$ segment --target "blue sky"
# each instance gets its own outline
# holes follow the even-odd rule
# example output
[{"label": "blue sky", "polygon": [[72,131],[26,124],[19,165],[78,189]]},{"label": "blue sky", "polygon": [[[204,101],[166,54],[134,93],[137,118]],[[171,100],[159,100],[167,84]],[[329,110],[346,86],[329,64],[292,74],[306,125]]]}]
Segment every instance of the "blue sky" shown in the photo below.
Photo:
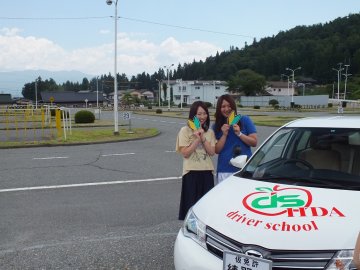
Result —
[{"label": "blue sky", "polygon": [[[258,40],[290,29],[299,25],[309,25],[328,22],[337,18],[360,12],[360,0],[304,0],[298,1],[270,0],[254,0],[250,1],[236,0],[154,0],[118,0],[118,60],[117,69],[119,73],[125,73],[129,77],[144,71],[151,74],[166,65],[190,63],[194,60],[198,61],[234,46],[242,48],[246,42],[250,45],[255,37]],[[0,72],[31,69],[62,70],[75,70],[94,75],[114,73],[114,17],[115,7],[107,5],[105,0],[63,0],[59,1],[39,0],[26,0],[8,1],[2,0],[0,12]]]}]

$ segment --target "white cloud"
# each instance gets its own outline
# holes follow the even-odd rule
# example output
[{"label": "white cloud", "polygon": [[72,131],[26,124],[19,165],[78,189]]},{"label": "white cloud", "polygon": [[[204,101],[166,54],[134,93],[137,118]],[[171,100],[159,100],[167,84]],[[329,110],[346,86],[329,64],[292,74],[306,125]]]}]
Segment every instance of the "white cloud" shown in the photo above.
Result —
[{"label": "white cloud", "polygon": [[18,34],[18,33],[22,31],[23,30],[21,30],[17,28],[7,28],[5,27],[0,29],[0,33],[2,33],[6,36],[14,36]]},{"label": "white cloud", "polygon": [[[0,71],[8,71],[32,69],[42,69],[55,71],[62,70],[76,70],[95,75],[113,73],[114,69],[114,44],[105,44],[95,47],[80,48],[69,51],[64,49],[50,40],[43,38],[31,37],[33,36],[26,37],[19,35],[19,29],[7,29],[3,28],[0,33],[5,33],[5,35],[0,35]],[[117,54],[118,58],[117,67],[117,73],[124,73],[129,77],[144,72],[151,74],[156,71],[161,67],[174,63],[175,67],[179,64],[188,63],[194,60],[203,60],[210,55],[214,55],[218,51],[223,50],[209,43],[196,41],[182,43],[171,36],[159,44],[157,44],[145,39],[141,39],[135,35],[123,33],[118,33],[118,47]]]},{"label": "white cloud", "polygon": [[110,32],[110,30],[103,29],[99,31],[100,34],[105,35],[109,34]]}]

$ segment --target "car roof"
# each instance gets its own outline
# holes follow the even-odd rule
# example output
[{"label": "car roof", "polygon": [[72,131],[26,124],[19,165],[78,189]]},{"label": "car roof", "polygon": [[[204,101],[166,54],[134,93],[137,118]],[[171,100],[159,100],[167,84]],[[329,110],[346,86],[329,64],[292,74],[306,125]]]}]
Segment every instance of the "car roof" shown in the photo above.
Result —
[{"label": "car roof", "polygon": [[352,128],[359,129],[360,127],[360,116],[321,116],[317,117],[311,117],[298,119],[291,122],[285,125],[287,127],[307,127],[330,128]]}]

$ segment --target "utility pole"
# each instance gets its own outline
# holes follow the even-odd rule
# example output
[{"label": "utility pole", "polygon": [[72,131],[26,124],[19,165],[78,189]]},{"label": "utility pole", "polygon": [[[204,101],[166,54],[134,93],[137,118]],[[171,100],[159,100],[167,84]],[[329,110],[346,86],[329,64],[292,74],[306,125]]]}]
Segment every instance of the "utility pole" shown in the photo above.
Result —
[{"label": "utility pole", "polygon": [[352,75],[353,74],[348,74],[348,69],[350,65],[345,65],[345,74],[343,74],[345,77],[344,93],[344,96],[343,98],[345,101],[346,97],[347,85],[347,81],[348,77]]},{"label": "utility pole", "polygon": [[302,67],[298,67],[294,69],[289,68],[285,68],[287,69],[285,70],[292,71],[292,97],[291,104],[294,104],[293,101],[294,103],[293,99],[295,88],[295,84],[294,86],[295,82],[294,75],[296,70],[300,70],[301,68]]},{"label": "utility pole", "polygon": [[342,111],[342,104],[340,102],[340,74],[342,69],[343,71],[343,68],[341,68],[342,63],[339,63],[339,69],[337,69],[333,68],[333,70],[337,71],[338,80],[337,91],[338,107],[338,113],[341,113]]},{"label": "utility pole", "polygon": [[37,96],[37,78],[35,81],[35,109],[37,110],[38,101]]},{"label": "utility pole", "polygon": [[167,84],[168,84],[167,86],[168,90],[167,88],[168,98],[167,96],[168,102],[168,111],[170,111],[170,107],[171,95],[170,83],[169,76],[169,69],[173,66],[175,65],[173,64],[172,64],[168,66],[164,66],[165,69],[166,67],[167,73]]}]

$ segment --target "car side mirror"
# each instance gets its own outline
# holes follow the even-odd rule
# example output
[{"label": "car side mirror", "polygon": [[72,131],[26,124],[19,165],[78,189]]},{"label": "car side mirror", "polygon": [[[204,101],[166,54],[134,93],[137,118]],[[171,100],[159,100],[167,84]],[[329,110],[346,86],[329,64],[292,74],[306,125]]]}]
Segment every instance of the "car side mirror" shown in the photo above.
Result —
[{"label": "car side mirror", "polygon": [[245,165],[247,161],[247,155],[241,155],[237,156],[231,159],[230,162],[232,165],[238,168],[242,169]]}]

